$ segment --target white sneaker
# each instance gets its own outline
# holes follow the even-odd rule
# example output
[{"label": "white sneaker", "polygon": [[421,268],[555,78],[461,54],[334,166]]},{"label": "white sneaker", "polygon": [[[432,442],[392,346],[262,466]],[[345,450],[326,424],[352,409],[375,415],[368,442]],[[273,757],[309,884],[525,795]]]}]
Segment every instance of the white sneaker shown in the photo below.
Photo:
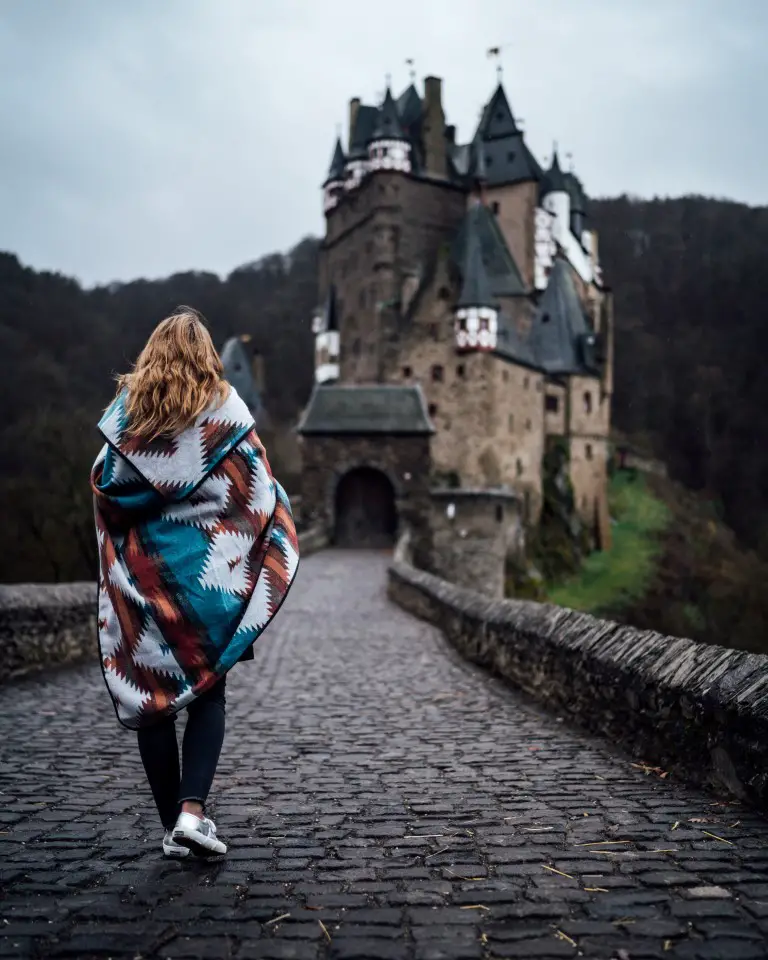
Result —
[{"label": "white sneaker", "polygon": [[165,831],[163,842],[163,852],[166,857],[173,858],[183,858],[189,856],[190,852],[189,848],[176,843],[173,839],[172,830]]},{"label": "white sneaker", "polygon": [[216,837],[216,828],[212,820],[206,817],[200,818],[193,814],[182,812],[178,818],[172,834],[172,839],[175,844],[185,847],[199,856],[208,856],[227,853],[227,846]]}]

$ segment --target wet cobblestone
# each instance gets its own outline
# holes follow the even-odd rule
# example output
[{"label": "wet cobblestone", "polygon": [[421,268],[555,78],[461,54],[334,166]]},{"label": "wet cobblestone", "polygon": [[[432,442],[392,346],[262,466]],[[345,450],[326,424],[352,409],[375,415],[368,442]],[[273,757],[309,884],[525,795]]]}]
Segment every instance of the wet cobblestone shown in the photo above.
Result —
[{"label": "wet cobblestone", "polygon": [[160,856],[161,833],[139,762],[134,735],[118,727],[97,664],[2,688],[0,710],[0,957],[229,958],[473,960],[477,958],[744,958],[768,958],[768,826],[757,814],[644,771],[604,743],[565,726],[492,678],[458,659],[435,630],[387,603],[383,554],[327,552],[303,560],[296,587],[250,663],[237,665],[229,684],[228,734],[214,790],[213,813],[231,851],[223,862],[167,862]]}]

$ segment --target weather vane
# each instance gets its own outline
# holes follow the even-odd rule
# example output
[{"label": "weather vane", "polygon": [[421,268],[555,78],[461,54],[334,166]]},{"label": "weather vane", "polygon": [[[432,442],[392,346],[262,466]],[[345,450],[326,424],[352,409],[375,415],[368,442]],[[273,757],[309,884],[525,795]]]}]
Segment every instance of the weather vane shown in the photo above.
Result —
[{"label": "weather vane", "polygon": [[408,58],[404,61],[409,68],[409,74],[411,82],[414,82],[416,77],[415,63],[413,58]]},{"label": "weather vane", "polygon": [[510,45],[508,42],[507,43],[492,47],[487,50],[487,56],[492,59],[496,59],[496,67],[497,77],[500,83],[501,82],[503,71],[503,67],[501,61],[501,55],[504,48]]}]

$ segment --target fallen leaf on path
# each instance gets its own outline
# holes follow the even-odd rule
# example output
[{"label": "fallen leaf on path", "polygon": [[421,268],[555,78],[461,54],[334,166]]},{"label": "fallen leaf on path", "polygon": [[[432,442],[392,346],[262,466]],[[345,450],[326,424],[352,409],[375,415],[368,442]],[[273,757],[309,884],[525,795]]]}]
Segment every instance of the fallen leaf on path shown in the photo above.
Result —
[{"label": "fallen leaf on path", "polygon": [[320,919],[318,922],[325,936],[330,943],[332,939],[330,934],[323,922]]}]

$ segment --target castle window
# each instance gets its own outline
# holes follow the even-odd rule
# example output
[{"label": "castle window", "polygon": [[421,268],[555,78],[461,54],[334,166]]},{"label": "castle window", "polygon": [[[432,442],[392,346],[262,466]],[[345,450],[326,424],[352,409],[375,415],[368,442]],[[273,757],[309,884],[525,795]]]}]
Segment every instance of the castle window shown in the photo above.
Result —
[{"label": "castle window", "polygon": [[523,472],[523,465],[522,461],[519,457],[516,461],[516,473],[518,477],[522,476]]},{"label": "castle window", "polygon": [[443,382],[444,376],[444,371],[443,366],[439,365],[434,365],[431,370],[431,374],[433,382]]},{"label": "castle window", "polygon": [[529,389],[529,377],[525,376],[523,383],[524,389]]},{"label": "castle window", "polygon": [[504,382],[507,382],[509,378],[509,371],[505,368],[502,373],[502,378]]},{"label": "castle window", "polygon": [[587,443],[585,447],[585,454],[587,460],[593,460],[593,450],[591,444]]},{"label": "castle window", "polygon": [[498,201],[493,201],[491,204],[491,208],[494,215],[498,216],[500,212],[500,205]]},{"label": "castle window", "polygon": [[503,505],[497,504],[495,508],[495,513],[496,521],[499,523],[503,522],[504,516]]},{"label": "castle window", "polygon": [[545,312],[542,316],[542,323],[549,323],[550,319],[551,319],[549,314]]},{"label": "castle window", "polygon": [[438,298],[445,301],[449,300],[451,295],[450,291],[447,287],[443,286],[439,289]]},{"label": "castle window", "polygon": [[514,414],[510,413],[508,417],[508,427],[510,432],[514,432]]},{"label": "castle window", "polygon": [[584,409],[585,413],[590,414],[592,411],[592,396],[591,392],[584,392]]},{"label": "castle window", "polygon": [[435,417],[439,409],[435,403],[430,403],[428,407],[428,412],[430,417]]},{"label": "castle window", "polygon": [[532,422],[529,418],[526,421],[526,430],[531,432],[532,428]]},{"label": "castle window", "polygon": [[465,376],[465,368],[464,364],[458,364],[456,369],[457,377],[463,379]]},{"label": "castle window", "polygon": [[402,374],[405,379],[411,378],[412,374],[412,368],[409,366],[404,366],[402,369]]},{"label": "castle window", "polygon": [[432,339],[437,340],[438,338],[438,327],[436,323],[432,323],[429,328]]},{"label": "castle window", "polygon": [[559,409],[559,397],[552,395],[547,395],[545,401],[545,408],[548,412],[557,413]]},{"label": "castle window", "polygon": [[361,349],[361,343],[360,338],[356,338],[353,342],[352,347],[352,352],[354,356],[359,356]]}]

